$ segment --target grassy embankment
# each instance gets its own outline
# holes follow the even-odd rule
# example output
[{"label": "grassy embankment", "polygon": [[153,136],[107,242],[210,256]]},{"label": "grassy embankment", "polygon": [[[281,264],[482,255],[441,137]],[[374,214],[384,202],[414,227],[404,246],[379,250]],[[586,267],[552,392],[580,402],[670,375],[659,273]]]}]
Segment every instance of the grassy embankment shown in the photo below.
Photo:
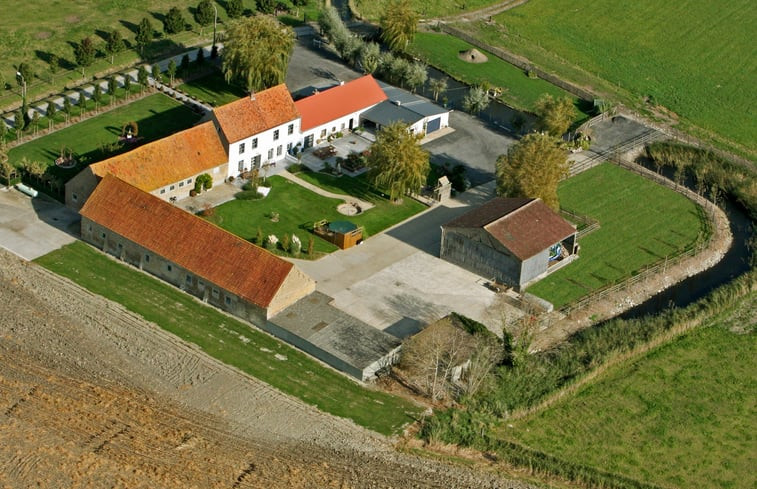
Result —
[{"label": "grassy embankment", "polygon": [[177,89],[186,93],[193,97],[214,107],[221,106],[234,101],[249,94],[243,88],[227,82],[222,73],[218,70],[213,70],[209,74],[190,81],[178,86]]},{"label": "grassy embankment", "polygon": [[754,483],[753,460],[756,446],[753,433],[757,430],[757,343],[755,337],[757,294],[752,293],[736,309],[630,363],[608,371],[597,380],[539,413],[509,422],[509,426],[498,431],[499,436],[560,458],[665,487],[691,487],[752,488]]},{"label": "grassy embankment", "polygon": [[558,191],[561,207],[598,220],[601,227],[578,240],[581,248],[579,259],[529,287],[527,291],[551,302],[558,308],[607,285],[630,277],[645,267],[658,262],[692,246],[709,232],[709,222],[700,207],[680,194],[612,164],[606,163],[561,182]]},{"label": "grassy embankment", "polygon": [[[76,242],[35,260],[41,265],[72,280],[86,289],[112,300],[188,342],[197,345],[202,351],[326,412],[353,420],[360,425],[384,434],[397,433],[403,425],[419,415],[419,409],[406,400],[377,391],[365,388],[324,366],[307,355],[271,337],[200,302],[193,297],[155,278],[124,265],[81,242]],[[276,354],[285,355],[286,361],[275,358]]]},{"label": "grassy embankment", "polygon": [[[359,215],[347,217],[339,213],[336,208],[343,201],[319,195],[278,176],[268,178],[272,189],[266,198],[257,200],[234,200],[218,206],[210,220],[225,229],[243,238],[255,242],[259,227],[264,238],[272,234],[281,240],[284,234],[297,235],[301,242],[305,252],[313,222],[325,219],[329,221],[347,220],[365,228],[365,236],[372,235],[425,209],[424,205],[412,199],[406,199],[400,204],[394,204],[376,194],[361,177],[355,178],[344,176],[338,178],[327,175],[304,172],[297,175],[312,183],[324,182],[321,186],[332,192],[355,196],[372,202],[376,206]],[[322,254],[334,251],[337,247],[315,236],[314,257],[303,254],[301,258],[316,258]],[[270,218],[272,212],[278,212],[278,222],[273,222]],[[274,250],[278,253],[285,254],[282,250]]]},{"label": "grassy embankment", "polygon": [[457,26],[496,46],[500,46],[526,57],[537,65],[575,82],[609,94],[613,99],[642,110],[652,110],[657,103],[676,113],[672,120],[680,119],[680,128],[753,159],[757,158],[757,117],[753,114],[757,99],[753,87],[757,72],[757,59],[754,55],[753,31],[757,18],[757,4],[748,0],[737,0],[725,3],[697,0],[661,3],[654,0],[643,0],[618,6],[613,0],[602,0],[578,4],[569,0],[531,0],[523,5],[494,16],[495,23],[465,23]]},{"label": "grassy embankment", "polygon": [[533,111],[534,105],[538,98],[545,93],[556,98],[567,97],[573,100],[576,111],[576,121],[581,121],[591,116],[586,111],[590,109],[579,99],[547,81],[536,78],[529,78],[524,71],[486,51],[478,49],[489,58],[487,62],[476,64],[462,61],[457,54],[475,47],[458,38],[444,34],[420,32],[416,34],[415,40],[410,46],[410,51],[434,67],[467,84],[474,85],[485,83],[503,90],[500,98],[503,103],[520,110]]},{"label": "grassy embankment", "polygon": [[[424,18],[429,18],[453,15],[487,7],[499,2],[495,0],[411,0],[410,3],[416,11]],[[355,0],[355,4],[361,17],[367,19],[374,21],[378,21],[390,2],[389,0]]]}]

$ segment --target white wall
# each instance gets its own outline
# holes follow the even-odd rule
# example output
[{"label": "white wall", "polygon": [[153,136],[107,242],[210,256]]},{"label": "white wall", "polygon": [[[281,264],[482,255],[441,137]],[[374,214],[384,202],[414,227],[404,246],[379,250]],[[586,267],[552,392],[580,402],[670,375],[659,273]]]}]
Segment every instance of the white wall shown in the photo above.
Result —
[{"label": "white wall", "polygon": [[[227,176],[237,176],[240,172],[238,162],[242,161],[243,171],[252,169],[255,156],[260,155],[260,165],[276,162],[284,159],[287,151],[287,147],[290,142],[293,147],[302,139],[300,132],[300,120],[299,118],[250,137],[229,144],[229,160]],[[276,130],[280,131],[278,140],[274,140],[274,134]],[[288,134],[288,127],[293,124],[292,134]],[[253,139],[257,139],[257,147],[253,148]],[[245,146],[244,152],[240,153],[241,143]],[[277,155],[279,146],[281,146],[281,153]],[[271,159],[268,157],[271,150],[273,150]]]}]

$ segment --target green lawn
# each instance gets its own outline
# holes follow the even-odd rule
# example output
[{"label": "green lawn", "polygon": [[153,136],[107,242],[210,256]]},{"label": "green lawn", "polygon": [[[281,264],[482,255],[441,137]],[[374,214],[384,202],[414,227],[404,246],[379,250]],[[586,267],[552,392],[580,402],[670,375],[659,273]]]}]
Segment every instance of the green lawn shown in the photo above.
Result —
[{"label": "green lawn", "polygon": [[[757,348],[754,312],[757,308],[757,294],[752,293],[729,318],[721,318],[670,343],[631,363],[607,372],[596,381],[541,412],[522,420],[508,421],[511,427],[501,430],[502,436],[557,457],[666,487],[709,487],[754,489],[754,457],[757,452]],[[752,330],[746,334],[734,334],[732,327]]]},{"label": "green lawn", "polygon": [[551,302],[558,308],[608,284],[630,276],[643,267],[659,261],[691,245],[709,230],[708,223],[698,206],[680,194],[612,164],[606,163],[562,182],[558,190],[561,207],[598,220],[601,228],[578,239],[581,250],[579,259],[529,287],[527,291]]},{"label": "green lawn", "polygon": [[[101,150],[101,145],[117,142],[124,124],[130,121],[137,121],[139,129],[139,135],[146,142],[156,140],[192,126],[200,117],[187,107],[162,94],[155,94],[144,98],[60,130],[9,150],[9,162],[18,166],[24,156],[31,161],[38,161],[45,165],[54,165],[54,159],[58,157],[63,146],[69,148],[88,164],[100,160],[105,156]],[[66,181],[74,176],[81,168],[77,167],[66,171],[63,176]]]},{"label": "green lawn", "polygon": [[[325,181],[325,189],[364,198],[370,193],[370,200],[377,205],[358,216],[348,217],[338,213],[336,209],[342,200],[324,197],[276,175],[267,179],[271,184],[271,191],[267,198],[256,200],[234,200],[223,204],[215,208],[215,214],[210,220],[225,229],[245,239],[255,241],[259,226],[265,237],[274,233],[280,240],[284,234],[296,234],[306,249],[312,223],[324,219],[331,221],[340,220],[348,220],[365,228],[365,235],[370,236],[425,209],[424,205],[411,199],[405,199],[402,204],[394,204],[367,190],[364,181],[345,176],[339,178],[326,175],[310,173],[301,173],[297,176],[313,183]],[[338,248],[316,236],[314,249],[316,258],[323,253],[330,253]],[[272,212],[279,212],[279,222],[272,222],[269,216]],[[304,254],[302,258],[310,258]]]},{"label": "green lawn", "polygon": [[[204,28],[202,36],[192,14],[199,0],[57,0],[53,2],[2,2],[2,15],[8,21],[0,23],[0,47],[4,53],[0,73],[0,82],[11,83],[14,91],[0,91],[0,108],[20,100],[15,81],[15,66],[23,62],[31,64],[36,75],[27,81],[30,99],[50,90],[58,91],[64,84],[70,85],[80,83],[83,79],[112,68],[109,57],[99,56],[93,65],[85,69],[86,77],[75,69],[73,44],[86,36],[91,36],[99,50],[103,50],[104,36],[115,29],[120,31],[129,48],[116,56],[115,66],[128,66],[140,59],[135,47],[136,27],[143,18],[148,18],[159,36],[145,53],[145,58],[152,59],[176,52],[200,42],[209,42],[212,37],[212,25]],[[164,33],[161,20],[167,11],[174,6],[180,8],[191,30],[168,36]],[[48,62],[52,53],[61,59],[61,68],[52,81]],[[215,2],[217,7],[221,30],[228,17],[224,8],[225,2]],[[256,3],[252,0],[242,0],[245,8],[254,10]]]},{"label": "green lawn", "polygon": [[[495,0],[411,0],[410,2],[416,12],[417,12],[424,18],[443,17],[457,14],[486,7],[499,2]],[[378,21],[390,2],[389,0],[356,0],[357,9],[362,18]]]},{"label": "green lawn", "polygon": [[248,94],[242,87],[230,84],[226,81],[222,73],[218,70],[214,70],[209,74],[176,87],[180,90],[187,93],[193,97],[215,107],[227,104],[240,98]]},{"label": "green lawn", "polygon": [[479,64],[466,63],[457,56],[459,52],[468,50],[475,47],[460,39],[444,34],[422,32],[417,34],[410,50],[433,66],[459,80],[472,85],[487,82],[494,87],[499,87],[503,89],[502,101],[512,107],[528,111],[532,110],[537,99],[545,93],[557,97],[568,97],[574,100],[577,111],[576,120],[583,120],[589,116],[580,109],[585,108],[578,99],[560,88],[544,80],[529,78],[524,71],[484,50],[480,50],[488,57],[488,62]]},{"label": "green lawn", "polygon": [[[72,280],[90,291],[120,303],[128,309],[188,342],[198,345],[202,351],[326,412],[353,420],[358,424],[384,434],[397,433],[403,425],[419,415],[419,409],[406,400],[360,386],[295,349],[284,344],[242,322],[235,320],[204,304],[176,288],[114,260],[82,242],[75,242],[36,260],[41,265]],[[284,362],[273,357],[278,354],[286,356]]]},{"label": "green lawn", "polygon": [[695,125],[736,143],[754,158],[757,153],[757,118],[754,111],[757,101],[754,82],[757,77],[757,59],[754,48],[754,27],[757,23],[757,3],[750,0],[734,0],[727,2],[714,2],[710,0],[684,0],[676,2],[645,0],[623,3],[620,7],[615,0],[595,0],[591,2],[577,2],[569,0],[531,0],[523,5],[495,16],[496,24],[458,25],[462,29],[477,31],[491,43],[503,46],[530,59],[538,65],[595,88],[612,90],[624,103],[639,106],[642,97],[650,96],[680,116],[685,125]]}]

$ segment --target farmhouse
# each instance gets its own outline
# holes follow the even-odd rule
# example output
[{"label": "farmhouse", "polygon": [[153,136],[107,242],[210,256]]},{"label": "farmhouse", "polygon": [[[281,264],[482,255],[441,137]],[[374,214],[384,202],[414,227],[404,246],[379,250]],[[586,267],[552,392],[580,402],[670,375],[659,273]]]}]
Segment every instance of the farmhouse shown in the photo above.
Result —
[{"label": "farmhouse", "polygon": [[300,132],[300,114],[285,84],[281,84],[251,95],[217,108],[213,111],[213,120],[220,133],[228,153],[228,171],[226,177],[230,177],[251,169],[271,165],[283,159],[301,139]]},{"label": "farmhouse", "polygon": [[122,260],[150,273],[223,310],[263,327],[269,318],[315,290],[315,283],[292,264],[202,219],[184,211],[108,173],[102,180],[81,210],[81,235],[83,240]]},{"label": "farmhouse", "polygon": [[575,227],[547,206],[539,199],[498,197],[442,226],[441,258],[482,276],[521,289],[576,258],[578,249]]},{"label": "farmhouse", "polygon": [[301,127],[303,148],[308,148],[325,140],[331,135],[353,129],[361,125],[361,114],[388,98],[374,78],[370,74],[360,78],[315,94],[295,102],[296,106],[302,117]]},{"label": "farmhouse", "polygon": [[108,174],[112,174],[140,189],[167,200],[172,197],[186,197],[194,186],[194,180],[199,174],[206,173],[210,174],[215,184],[225,179],[228,158],[220,137],[212,122],[206,122],[168,137],[138,147],[130,151],[88,166],[65,184],[65,204],[77,211],[82,207],[101,179]]}]

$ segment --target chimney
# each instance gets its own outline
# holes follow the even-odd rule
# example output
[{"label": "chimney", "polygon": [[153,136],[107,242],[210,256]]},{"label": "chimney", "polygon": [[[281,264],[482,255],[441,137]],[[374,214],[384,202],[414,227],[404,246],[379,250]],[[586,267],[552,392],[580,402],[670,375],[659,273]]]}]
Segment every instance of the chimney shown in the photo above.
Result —
[{"label": "chimney", "polygon": [[401,101],[399,100],[394,100],[391,102],[397,106],[401,106]]},{"label": "chimney", "polygon": [[342,80],[340,80],[339,83],[340,86],[343,86],[345,82]]},{"label": "chimney", "polygon": [[250,100],[254,101],[255,99],[255,92],[253,91],[251,91],[250,96]]}]

